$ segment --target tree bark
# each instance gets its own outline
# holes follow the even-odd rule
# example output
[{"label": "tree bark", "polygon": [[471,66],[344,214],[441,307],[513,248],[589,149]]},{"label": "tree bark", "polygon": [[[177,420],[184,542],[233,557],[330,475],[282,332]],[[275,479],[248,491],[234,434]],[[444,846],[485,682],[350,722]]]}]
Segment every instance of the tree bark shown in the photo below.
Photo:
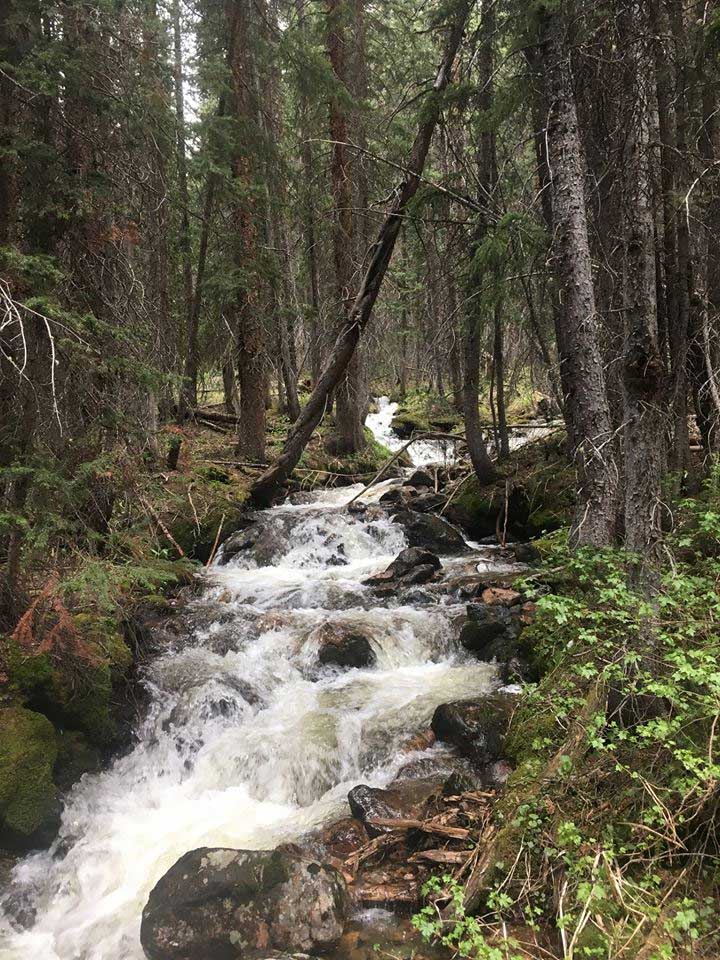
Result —
[{"label": "tree bark", "polygon": [[628,87],[632,95],[624,160],[624,350],[623,357],[625,482],[625,546],[639,558],[631,573],[631,582],[650,593],[658,586],[661,536],[660,494],[663,435],[662,399],[664,388],[664,369],[659,350],[651,174],[650,89],[654,74],[650,48],[650,30],[645,18],[642,0],[633,0],[627,12],[626,28],[628,41],[625,53]]},{"label": "tree bark", "polygon": [[[468,291],[468,311],[464,341],[463,404],[466,440],[469,454],[477,479],[482,485],[496,478],[496,470],[488,453],[481,426],[479,411],[481,345],[482,341],[482,307],[483,287],[486,281],[485,273],[472,265]],[[482,111],[484,122],[477,153],[479,188],[478,203],[481,209],[475,228],[473,251],[479,249],[488,232],[491,205],[493,201],[497,179],[495,136],[489,115],[493,104],[493,92],[495,15],[493,4],[483,5],[480,32],[480,66],[478,107]]]},{"label": "tree bark", "polygon": [[329,399],[343,374],[361,336],[370,319],[399,234],[407,207],[417,191],[440,110],[440,96],[450,82],[452,66],[465,28],[470,0],[461,0],[457,4],[441,64],[434,82],[430,100],[424,110],[406,168],[406,175],[396,188],[394,202],[380,229],[376,242],[368,252],[368,265],[353,305],[340,332],[326,366],[299,418],[289,435],[277,460],[256,482],[251,489],[251,498],[256,507],[269,506],[299,460],[306,445],[326,411]]},{"label": "tree bark", "polygon": [[182,32],[181,27],[180,0],[173,0],[172,15],[173,19],[174,87],[176,122],[176,152],[179,202],[180,206],[179,243],[182,272],[183,303],[186,332],[185,355],[185,375],[180,398],[180,418],[184,419],[190,409],[195,409],[197,405],[198,352],[197,325],[193,323],[193,300],[192,257],[189,212],[189,198],[187,170],[185,111],[183,80]]},{"label": "tree bark", "polygon": [[[344,329],[351,306],[353,232],[352,187],[348,159],[347,136],[347,106],[344,98],[349,96],[349,70],[347,60],[347,21],[349,12],[347,0],[330,0],[327,16],[327,39],[328,57],[338,88],[331,93],[329,113],[332,158],[331,167],[331,189],[333,200],[333,255],[335,271],[335,297],[340,313],[339,330]],[[362,405],[359,393],[360,377],[358,352],[354,352],[336,389],[336,428],[332,442],[333,452],[341,454],[354,454],[366,444],[360,415]]]},{"label": "tree bark", "polygon": [[612,426],[605,386],[605,378],[601,356],[589,244],[584,189],[584,169],[568,48],[566,40],[567,8],[543,14],[543,36],[547,89],[546,95],[550,108],[547,138],[554,239],[554,266],[561,294],[561,306],[555,313],[556,336],[568,433],[577,468],[579,484],[578,507],[572,530],[572,540],[577,545],[607,546],[614,541],[617,500],[617,479]]},{"label": "tree bark", "polygon": [[233,147],[232,170],[235,187],[232,211],[236,227],[235,258],[238,277],[234,297],[237,372],[240,392],[240,412],[236,450],[242,458],[263,463],[265,456],[266,397],[268,390],[266,344],[267,332],[263,320],[264,306],[261,302],[261,279],[258,268],[260,242],[254,164],[256,158],[249,145],[249,138],[240,136],[238,132],[250,126],[260,130],[257,71],[252,52],[256,10],[244,0],[234,0],[226,5],[227,26],[230,33],[230,55],[233,115],[237,122]]}]

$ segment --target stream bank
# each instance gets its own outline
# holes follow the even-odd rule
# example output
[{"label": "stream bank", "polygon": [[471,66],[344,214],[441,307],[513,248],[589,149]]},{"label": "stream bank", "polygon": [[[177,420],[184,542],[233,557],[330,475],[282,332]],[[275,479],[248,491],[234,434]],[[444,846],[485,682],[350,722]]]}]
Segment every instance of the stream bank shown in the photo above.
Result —
[{"label": "stream bank", "polygon": [[[432,512],[413,509],[434,490],[411,490],[392,480],[369,490],[349,511],[345,506],[363,489],[359,486],[296,496],[295,501],[262,513],[224,546],[214,566],[204,574],[202,589],[156,639],[161,652],[144,670],[149,706],[135,746],[104,772],[84,777],[66,799],[59,834],[49,851],[29,856],[15,870],[6,908],[5,957],[39,956],[46,960],[140,958],[139,920],[152,887],[184,852],[206,846],[256,850],[291,843],[321,843],[322,855],[339,864],[356,857],[360,895],[345,919],[352,923],[357,910],[400,905],[406,915],[418,905],[421,883],[437,861],[420,856],[402,893],[389,891],[387,877],[366,875],[380,849],[359,816],[369,796],[385,810],[400,810],[404,821],[428,820],[470,839],[474,828],[439,822],[445,817],[467,819],[461,803],[448,807],[448,781],[467,774],[467,751],[479,762],[465,732],[457,742],[434,742],[427,730],[439,705],[490,694],[504,683],[494,663],[478,658],[478,636],[506,637],[522,606],[512,594],[482,597],[489,584],[499,580],[505,590],[520,567],[515,554],[491,545],[468,544],[458,531]],[[373,657],[355,667],[321,656],[329,627],[363,640]],[[396,864],[437,848],[438,836],[403,825]],[[372,584],[411,544],[442,555]],[[412,769],[412,783],[435,778],[412,805],[380,793]],[[498,747],[481,762],[489,767],[472,788],[493,789],[508,771],[489,768],[499,760]],[[361,826],[353,848],[340,836],[351,803]],[[466,607],[470,600],[476,608],[508,611],[476,621],[474,650]]]}]

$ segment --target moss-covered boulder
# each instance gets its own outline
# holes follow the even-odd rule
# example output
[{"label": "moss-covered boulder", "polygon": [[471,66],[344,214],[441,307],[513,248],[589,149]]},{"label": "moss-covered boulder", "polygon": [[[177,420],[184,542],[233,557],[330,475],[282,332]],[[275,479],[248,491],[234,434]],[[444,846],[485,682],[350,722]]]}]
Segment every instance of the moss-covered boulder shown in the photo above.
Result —
[{"label": "moss-covered boulder", "polygon": [[55,731],[50,721],[40,714],[20,707],[0,708],[0,842],[7,847],[26,849],[43,842],[44,834],[53,832],[57,824],[58,812],[57,792],[51,775],[57,756],[57,744]]},{"label": "moss-covered boulder", "polygon": [[113,618],[84,614],[75,616],[72,621],[74,644],[72,650],[49,650],[39,653],[27,651],[11,641],[7,645],[5,658],[8,665],[10,683],[17,696],[30,708],[44,714],[58,725],[83,732],[90,744],[101,747],[111,746],[119,733],[113,710],[114,692],[124,680],[132,666],[133,656]]},{"label": "moss-covered boulder", "polygon": [[[506,496],[505,483],[500,483],[481,486],[475,476],[462,484],[446,511],[446,517],[463,528],[472,539],[481,539],[495,535],[498,530],[506,529],[510,535],[525,538],[528,534],[528,525],[531,509],[525,491],[519,487],[512,488]],[[506,506],[507,495],[507,523],[505,518]]]}]

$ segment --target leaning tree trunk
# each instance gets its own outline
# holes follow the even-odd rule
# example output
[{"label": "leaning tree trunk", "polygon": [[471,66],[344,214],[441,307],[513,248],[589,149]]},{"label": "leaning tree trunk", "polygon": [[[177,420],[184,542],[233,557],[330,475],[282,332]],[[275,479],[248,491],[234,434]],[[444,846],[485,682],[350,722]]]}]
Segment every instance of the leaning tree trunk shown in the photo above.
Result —
[{"label": "leaning tree trunk", "polygon": [[268,506],[299,460],[306,445],[326,411],[330,398],[346,369],[364,329],[369,321],[391,258],[407,207],[417,191],[432,137],[440,113],[440,95],[448,85],[452,67],[463,33],[471,0],[459,0],[441,64],[432,89],[431,99],[423,113],[406,168],[406,175],[396,188],[394,201],[373,245],[368,252],[368,265],[353,305],[339,334],[326,366],[298,420],[288,436],[281,454],[271,468],[258,479],[250,490],[255,507]]},{"label": "leaning tree trunk", "polygon": [[578,506],[572,532],[575,545],[607,546],[614,540],[617,493],[617,479],[611,418],[607,398],[599,338],[588,234],[584,187],[584,169],[568,47],[565,35],[568,20],[567,11],[559,10],[543,16],[547,94],[550,110],[547,132],[548,163],[553,216],[554,242],[554,265],[561,293],[561,304],[555,312],[556,337],[560,364],[565,416],[579,478]]}]

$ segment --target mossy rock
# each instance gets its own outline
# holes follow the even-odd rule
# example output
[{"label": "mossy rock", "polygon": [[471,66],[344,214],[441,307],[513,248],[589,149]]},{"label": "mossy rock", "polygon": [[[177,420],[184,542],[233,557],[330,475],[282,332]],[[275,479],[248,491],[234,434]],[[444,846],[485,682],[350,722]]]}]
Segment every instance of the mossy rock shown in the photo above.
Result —
[{"label": "mossy rock", "polygon": [[58,810],[56,789],[51,777],[58,751],[55,731],[50,721],[40,714],[20,707],[0,708],[0,819],[1,823],[0,838],[5,845],[22,848],[32,846],[44,831],[53,829],[57,821]]},{"label": "mossy rock", "polygon": [[201,519],[199,527],[192,516],[182,516],[169,525],[170,533],[187,556],[204,564],[210,557],[219,529],[220,533],[218,544],[241,528],[247,516],[240,502],[232,504],[223,499],[206,510]]},{"label": "mossy rock", "polygon": [[449,519],[463,528],[471,538],[480,539],[495,535],[499,526],[515,537],[526,539],[530,534],[528,527],[531,509],[525,490],[518,485],[510,490],[507,500],[507,521],[505,517],[506,503],[506,492],[504,483],[481,486],[474,475],[459,488],[457,495],[453,497],[446,512]]},{"label": "mossy rock", "polygon": [[114,619],[83,613],[74,617],[74,623],[91,658],[71,665],[66,659],[55,660],[50,652],[28,656],[15,644],[9,643],[6,650],[10,684],[28,706],[44,714],[60,726],[82,731],[90,743],[102,747],[110,746],[117,737],[118,732],[112,709],[113,690],[127,675],[133,663],[133,657]]},{"label": "mossy rock", "polygon": [[402,439],[409,439],[414,433],[427,432],[431,430],[430,423],[425,417],[400,408],[391,421],[391,429]]}]

